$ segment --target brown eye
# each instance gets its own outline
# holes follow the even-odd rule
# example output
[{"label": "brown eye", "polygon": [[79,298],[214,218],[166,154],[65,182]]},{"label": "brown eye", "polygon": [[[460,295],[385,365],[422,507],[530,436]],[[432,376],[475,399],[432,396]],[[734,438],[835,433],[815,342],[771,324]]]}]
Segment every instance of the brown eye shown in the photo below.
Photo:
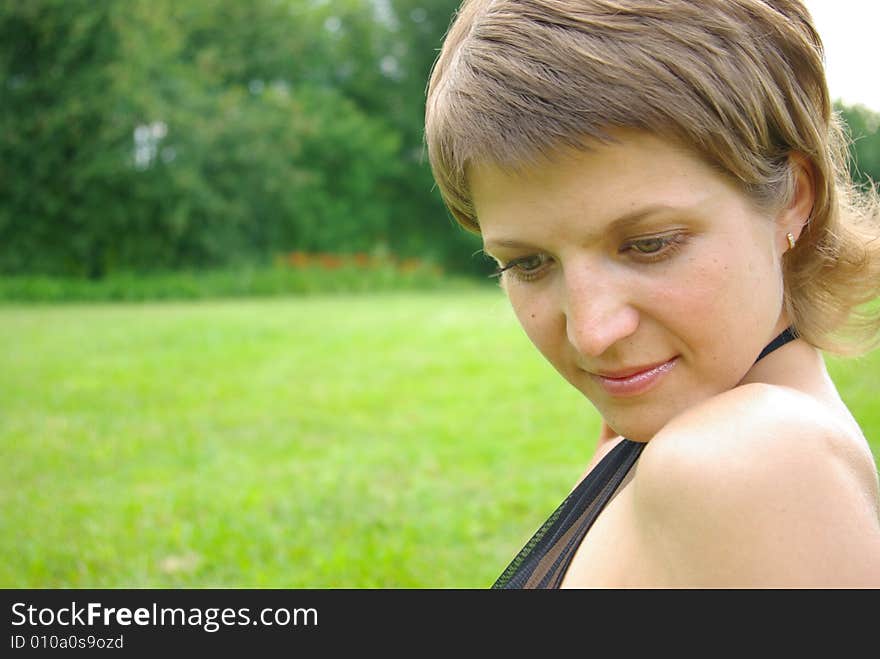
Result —
[{"label": "brown eye", "polygon": [[542,255],[532,255],[518,259],[511,265],[516,268],[525,273],[534,271],[540,269],[546,261],[546,258]]},{"label": "brown eye", "polygon": [[492,276],[499,276],[506,272],[521,281],[534,281],[543,275],[550,260],[545,254],[535,254],[514,259],[502,267],[499,267]]},{"label": "brown eye", "polygon": [[669,240],[662,238],[657,238],[651,238],[634,241],[631,243],[631,247],[638,252],[644,254],[654,254],[658,252],[666,246]]},{"label": "brown eye", "polygon": [[652,263],[671,258],[687,241],[687,235],[683,233],[675,233],[630,240],[622,246],[620,252],[627,253],[639,263]]}]

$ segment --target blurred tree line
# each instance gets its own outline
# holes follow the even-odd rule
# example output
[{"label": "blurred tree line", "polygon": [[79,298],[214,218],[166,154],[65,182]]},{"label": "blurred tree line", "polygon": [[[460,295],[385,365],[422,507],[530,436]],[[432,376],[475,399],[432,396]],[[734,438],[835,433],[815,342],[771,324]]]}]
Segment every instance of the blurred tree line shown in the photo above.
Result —
[{"label": "blurred tree line", "polygon": [[[289,251],[390,252],[426,257],[455,271],[482,270],[482,260],[470,258],[479,242],[453,225],[434,186],[422,147],[424,94],[428,73],[459,0],[38,0],[0,1],[0,273],[37,273],[98,278],[112,272],[224,266],[267,261],[276,253]],[[861,172],[880,180],[880,139],[876,116],[862,109],[843,109],[859,137],[855,147]]]},{"label": "blurred tree line", "polygon": [[6,0],[0,3],[0,272],[64,274],[97,278],[116,270],[146,271],[267,261],[273,254],[291,250],[347,252],[384,250],[425,257],[459,270],[471,267],[474,238],[454,228],[433,185],[421,144],[426,77],[459,0],[189,0]]},{"label": "blurred tree line", "polygon": [[853,180],[865,186],[872,185],[880,191],[880,113],[860,105],[848,106],[838,102],[835,107],[847,124],[852,141],[850,149],[851,159],[851,171]]}]

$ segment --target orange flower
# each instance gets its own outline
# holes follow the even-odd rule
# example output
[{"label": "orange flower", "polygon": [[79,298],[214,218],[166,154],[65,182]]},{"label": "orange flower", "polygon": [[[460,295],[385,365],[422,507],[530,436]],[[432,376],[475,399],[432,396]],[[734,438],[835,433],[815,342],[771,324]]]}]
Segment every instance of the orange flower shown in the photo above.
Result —
[{"label": "orange flower", "polygon": [[367,267],[371,265],[372,260],[369,254],[363,253],[357,253],[353,255],[353,259],[355,264],[361,267]]},{"label": "orange flower", "polygon": [[408,258],[403,260],[400,264],[399,268],[402,272],[407,273],[415,271],[422,267],[422,263],[420,259],[414,258]]},{"label": "orange flower", "polygon": [[296,268],[309,266],[310,257],[308,253],[296,251],[292,252],[288,255],[288,264]]},{"label": "orange flower", "polygon": [[321,266],[326,269],[331,270],[337,269],[344,265],[344,261],[340,256],[332,254],[323,253],[316,256]]}]

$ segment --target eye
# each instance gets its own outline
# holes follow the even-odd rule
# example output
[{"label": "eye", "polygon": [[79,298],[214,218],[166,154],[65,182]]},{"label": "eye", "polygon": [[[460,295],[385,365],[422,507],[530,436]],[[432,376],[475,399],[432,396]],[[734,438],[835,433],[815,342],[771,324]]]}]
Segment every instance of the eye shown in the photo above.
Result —
[{"label": "eye", "polygon": [[668,239],[660,237],[654,237],[634,241],[629,245],[637,252],[644,254],[655,254],[664,248],[668,243]]},{"label": "eye", "polygon": [[532,281],[540,277],[543,273],[549,261],[549,257],[543,254],[535,254],[514,259],[503,266],[499,266],[491,276],[496,278],[506,272],[518,279],[524,281]]},{"label": "eye", "polygon": [[638,259],[647,262],[659,261],[673,255],[685,243],[687,236],[681,233],[653,236],[631,240],[622,246],[621,253],[629,252]]}]

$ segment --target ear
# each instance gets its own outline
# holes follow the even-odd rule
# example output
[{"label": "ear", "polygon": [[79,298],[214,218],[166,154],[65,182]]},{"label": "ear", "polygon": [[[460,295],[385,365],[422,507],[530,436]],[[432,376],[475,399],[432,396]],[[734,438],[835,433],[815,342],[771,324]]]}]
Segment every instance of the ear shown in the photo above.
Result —
[{"label": "ear", "polygon": [[816,179],[814,165],[808,157],[799,152],[794,152],[789,155],[788,163],[789,171],[789,183],[788,198],[782,208],[777,212],[777,243],[783,252],[787,251],[790,247],[787,234],[791,234],[796,243],[811,216],[816,196]]}]

